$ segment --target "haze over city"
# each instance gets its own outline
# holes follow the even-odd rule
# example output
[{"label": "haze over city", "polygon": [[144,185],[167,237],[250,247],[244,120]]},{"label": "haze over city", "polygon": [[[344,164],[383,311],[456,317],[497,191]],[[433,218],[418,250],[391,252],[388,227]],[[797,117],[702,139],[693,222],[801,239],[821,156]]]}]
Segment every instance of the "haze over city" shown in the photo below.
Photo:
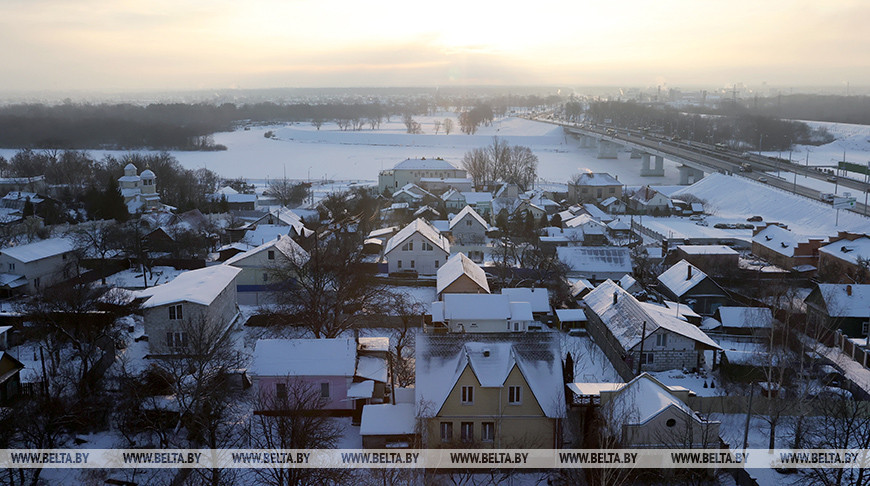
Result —
[{"label": "haze over city", "polygon": [[870,4],[862,1],[738,1],[725,3],[684,1],[563,2],[545,1],[527,5],[447,1],[412,4],[405,2],[283,2],[270,0],[193,2],[80,0],[75,2],[48,0],[35,2],[7,1],[0,5],[0,59],[5,93],[70,90],[97,91],[303,87],[514,85],[729,86],[736,83],[800,88],[804,86],[859,87],[870,84],[869,39],[862,24],[870,17]]}]

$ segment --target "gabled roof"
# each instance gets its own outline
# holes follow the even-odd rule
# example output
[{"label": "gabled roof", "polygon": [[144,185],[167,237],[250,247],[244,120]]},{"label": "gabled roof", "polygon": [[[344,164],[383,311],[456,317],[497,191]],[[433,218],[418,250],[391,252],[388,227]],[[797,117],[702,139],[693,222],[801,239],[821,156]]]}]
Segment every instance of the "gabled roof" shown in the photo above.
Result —
[{"label": "gabled roof", "polygon": [[610,206],[610,205],[621,201],[617,198],[613,196],[611,196],[601,201],[600,204],[604,207]]},{"label": "gabled roof", "polygon": [[470,206],[466,205],[459,213],[450,220],[449,228],[452,230],[455,225],[465,217],[469,216],[480,223],[484,228],[484,229],[488,229],[489,227],[488,223]]},{"label": "gabled roof", "polygon": [[559,260],[568,265],[573,272],[581,272],[590,278],[593,274],[610,273],[631,273],[632,269],[630,251],[627,247],[560,247],[556,249]]},{"label": "gabled roof", "polygon": [[622,425],[642,425],[669,408],[675,408],[681,411],[698,423],[704,422],[689,406],[672,394],[666,386],[647,373],[642,373],[618,389],[610,400],[601,407],[606,410],[607,416],[617,417],[616,423],[607,424],[615,431],[619,431]]},{"label": "gabled roof", "polygon": [[823,252],[831,255],[836,258],[844,260],[857,265],[859,258],[870,259],[870,238],[865,236],[851,241],[844,239],[839,240],[819,248],[819,252]]},{"label": "gabled roof", "polygon": [[210,305],[222,291],[232,284],[242,269],[226,265],[215,265],[200,269],[184,272],[168,283],[140,291],[139,296],[149,298],[142,304],[142,308],[149,308],[179,302],[190,302],[203,305]]},{"label": "gabled roof", "polygon": [[562,382],[561,353],[559,334],[554,332],[507,334],[497,333],[482,335],[453,334],[443,335],[418,334],[416,344],[416,390],[417,416],[430,417],[438,414],[463,371],[469,367],[483,387],[501,387],[511,371],[516,367],[524,377],[534,397],[547,417],[558,418],[565,416],[564,386]]},{"label": "gabled roof", "polygon": [[429,241],[434,245],[449,253],[449,243],[433,226],[423,219],[419,218],[406,226],[390,239],[387,243],[384,253],[386,254],[402,244],[406,240],[416,233],[418,233]]},{"label": "gabled roof", "polygon": [[257,246],[261,245],[274,240],[282,236],[288,235],[291,228],[288,226],[261,224],[257,224],[255,228],[246,231],[242,240],[243,242]]},{"label": "gabled roof", "polygon": [[463,192],[461,193],[465,200],[467,204],[477,204],[482,203],[491,202],[493,198],[492,194],[488,192]]},{"label": "gabled roof", "polygon": [[562,226],[566,228],[572,228],[585,225],[603,226],[601,222],[597,220],[588,214],[584,213],[577,216],[567,221],[563,221]]},{"label": "gabled roof", "polygon": [[819,294],[825,305],[828,315],[832,317],[852,317],[867,318],[870,314],[870,284],[818,284],[818,287],[804,300],[809,300],[813,294]]},{"label": "gabled roof", "polygon": [[465,275],[479,286],[483,290],[488,294],[490,291],[484,270],[478,265],[460,252],[448,259],[446,263],[437,269],[437,288],[436,293],[440,294],[444,290],[463,275]]},{"label": "gabled roof", "polygon": [[736,328],[772,328],[773,316],[770,308],[764,307],[736,307],[722,306],[717,309],[722,326]]},{"label": "gabled roof", "polygon": [[287,235],[283,235],[278,238],[245,252],[233,256],[224,263],[226,265],[235,265],[251,257],[271,249],[277,250],[287,258],[295,262],[299,265],[303,264],[309,260],[309,254],[291,238]]},{"label": "gabled roof", "polygon": [[395,165],[393,170],[459,170],[459,169],[443,159],[407,159]]},{"label": "gabled roof", "polygon": [[680,245],[676,247],[687,254],[694,255],[739,255],[739,252],[728,246],[724,245]]},{"label": "gabled roof", "polygon": [[58,237],[27,244],[4,248],[0,252],[1,253],[20,262],[27,263],[59,255],[69,252],[73,250],[73,243],[70,239]]},{"label": "gabled roof", "polygon": [[334,338],[332,339],[262,339],[257,341],[249,371],[253,376],[276,376],[280,377],[297,376],[335,376],[354,377],[356,370],[357,344],[353,338]]},{"label": "gabled roof", "polygon": [[[656,278],[659,283],[669,289],[675,296],[680,297],[702,282],[708,276],[698,268],[684,260],[681,260]],[[691,267],[691,276],[689,273]]]},{"label": "gabled roof", "polygon": [[620,182],[608,173],[581,173],[579,178],[577,180],[575,185],[582,186],[602,186],[623,185]]},{"label": "gabled roof", "polygon": [[541,313],[549,313],[551,310],[548,290],[545,288],[503,288],[501,294],[507,296],[511,302],[527,302],[531,304],[532,312]]},{"label": "gabled roof", "polygon": [[[531,303],[512,300],[509,296],[500,294],[444,294],[443,299],[443,320],[502,320],[529,321],[533,320]],[[513,304],[527,304],[514,306]]]},{"label": "gabled roof", "polygon": [[[719,349],[718,344],[692,324],[677,318],[666,308],[657,309],[658,306],[645,306],[611,280],[607,280],[585,296],[583,300],[591,311],[595,313],[625,350],[630,350],[640,343],[643,332],[643,323],[646,322],[646,337],[651,335],[660,328],[679,334],[714,349]],[[617,294],[616,302],[614,302],[613,294]]]},{"label": "gabled roof", "polygon": [[583,206],[587,213],[595,219],[605,223],[614,220],[613,216],[605,212],[595,205],[591,203],[584,203]]},{"label": "gabled roof", "polygon": [[811,239],[825,239],[820,237],[811,237],[797,234],[787,229],[781,227],[777,225],[771,224],[753,236],[752,241],[777,253],[789,257],[794,256],[794,252],[798,245],[806,243]]},{"label": "gabled roof", "polygon": [[585,290],[591,291],[595,288],[589,280],[581,278],[573,282],[571,286],[570,290],[572,297],[576,297]]}]

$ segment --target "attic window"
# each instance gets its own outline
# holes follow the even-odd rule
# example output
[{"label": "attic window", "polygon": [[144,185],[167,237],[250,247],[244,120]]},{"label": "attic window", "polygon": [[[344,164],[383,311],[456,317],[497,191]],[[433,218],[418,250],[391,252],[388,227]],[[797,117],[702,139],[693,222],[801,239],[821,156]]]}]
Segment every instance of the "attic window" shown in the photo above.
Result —
[{"label": "attic window", "polygon": [[768,241],[772,240],[772,237],[768,235],[765,236],[766,241]]},{"label": "attic window", "polygon": [[676,420],[672,418],[671,418],[666,421],[666,426],[669,427],[674,427],[676,424]]},{"label": "attic window", "polygon": [[490,349],[488,348],[484,348],[482,352],[484,357],[489,357],[491,353]]},{"label": "attic window", "polygon": [[269,250],[268,253],[268,260],[274,260],[275,258],[275,254],[274,250]]}]

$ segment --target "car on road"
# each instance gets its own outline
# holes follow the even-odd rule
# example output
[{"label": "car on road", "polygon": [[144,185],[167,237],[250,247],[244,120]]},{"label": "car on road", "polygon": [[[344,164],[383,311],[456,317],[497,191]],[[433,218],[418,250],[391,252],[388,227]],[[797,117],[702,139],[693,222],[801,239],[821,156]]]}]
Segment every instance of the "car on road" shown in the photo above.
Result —
[{"label": "car on road", "polygon": [[836,183],[837,181],[837,177],[835,176],[828,176],[827,179],[828,182],[832,182]]},{"label": "car on road", "polygon": [[761,177],[757,179],[757,180],[762,183],[768,183],[768,179],[765,177]]},{"label": "car on road", "polygon": [[835,198],[835,195],[830,193],[821,193],[820,195],[820,199],[827,202],[833,202]]}]

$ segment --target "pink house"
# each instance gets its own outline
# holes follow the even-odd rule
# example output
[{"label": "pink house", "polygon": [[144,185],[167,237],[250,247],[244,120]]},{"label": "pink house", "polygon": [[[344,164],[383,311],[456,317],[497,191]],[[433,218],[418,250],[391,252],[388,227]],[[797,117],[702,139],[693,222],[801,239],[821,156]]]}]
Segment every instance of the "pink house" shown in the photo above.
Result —
[{"label": "pink house", "polygon": [[267,409],[276,397],[288,396],[288,387],[301,385],[324,400],[323,409],[339,411],[361,411],[363,405],[371,403],[382,403],[388,376],[388,364],[389,338],[288,339],[264,339],[257,342],[249,371],[260,400],[260,410]]}]

